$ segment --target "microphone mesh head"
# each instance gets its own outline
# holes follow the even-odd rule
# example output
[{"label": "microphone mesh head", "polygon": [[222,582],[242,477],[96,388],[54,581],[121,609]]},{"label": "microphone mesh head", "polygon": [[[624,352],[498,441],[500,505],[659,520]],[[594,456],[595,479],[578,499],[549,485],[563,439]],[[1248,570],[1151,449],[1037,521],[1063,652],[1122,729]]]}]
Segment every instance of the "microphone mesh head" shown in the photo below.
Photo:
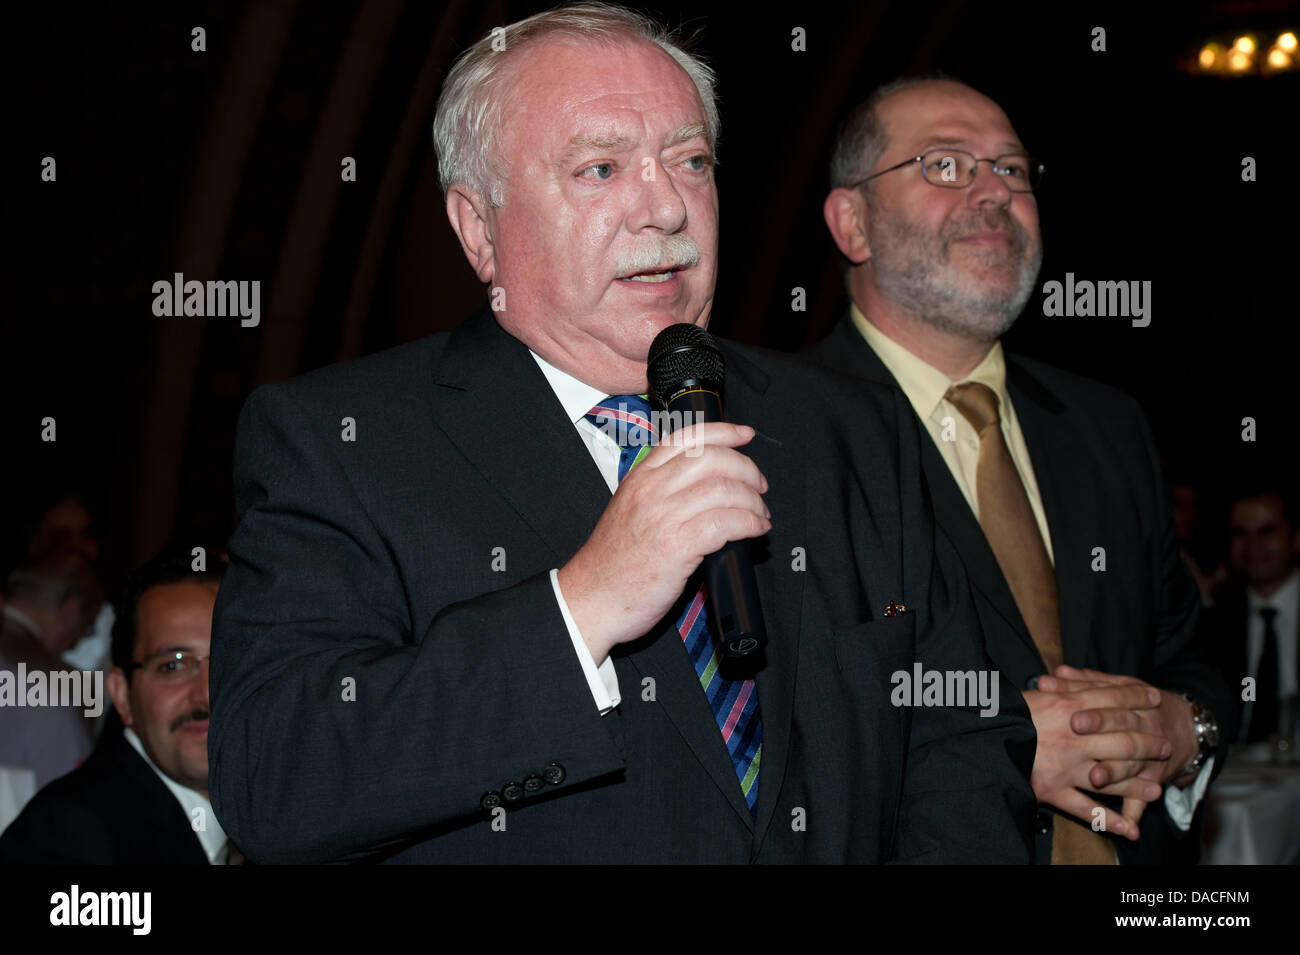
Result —
[{"label": "microphone mesh head", "polygon": [[720,390],[725,381],[725,359],[712,336],[704,329],[690,323],[680,323],[665,328],[655,337],[649,349],[647,375],[651,393],[662,403],[688,382],[706,383]]}]

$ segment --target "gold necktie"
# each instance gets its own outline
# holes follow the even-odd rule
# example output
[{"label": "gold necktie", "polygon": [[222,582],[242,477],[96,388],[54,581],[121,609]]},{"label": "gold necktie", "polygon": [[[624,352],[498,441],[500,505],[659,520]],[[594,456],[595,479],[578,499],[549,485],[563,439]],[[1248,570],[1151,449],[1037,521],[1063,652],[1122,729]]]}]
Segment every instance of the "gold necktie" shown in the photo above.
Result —
[{"label": "gold necktie", "polygon": [[[980,525],[1049,674],[1063,662],[1058,594],[1052,565],[1024,486],[1006,444],[1001,430],[998,397],[992,389],[976,381],[952,385],[945,396],[974,427],[980,439],[976,484]],[[1107,839],[1084,824],[1070,821],[1072,817],[1057,816],[1054,826],[1051,864],[1116,864],[1115,854]]]}]

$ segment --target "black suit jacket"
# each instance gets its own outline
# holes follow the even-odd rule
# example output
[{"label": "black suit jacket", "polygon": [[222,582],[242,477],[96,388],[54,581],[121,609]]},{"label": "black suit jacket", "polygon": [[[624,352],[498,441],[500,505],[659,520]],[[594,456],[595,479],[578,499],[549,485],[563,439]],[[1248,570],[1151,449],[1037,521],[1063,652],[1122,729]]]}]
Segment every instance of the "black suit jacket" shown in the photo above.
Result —
[{"label": "black suit jacket", "polygon": [[[1248,657],[1249,605],[1245,588],[1237,583],[1217,596],[1213,607],[1203,613],[1201,625],[1205,645],[1218,665],[1227,685],[1234,694],[1234,705],[1231,722],[1226,725],[1224,731],[1233,743],[1249,729],[1243,723],[1246,708],[1240,699],[1243,678],[1258,676]],[[1297,662],[1297,684],[1300,684],[1300,658]],[[1300,629],[1296,635],[1300,640]]]},{"label": "black suit jacket", "polygon": [[[1231,709],[1231,698],[1215,667],[1204,655],[1196,635],[1199,594],[1180,561],[1172,527],[1172,511],[1150,431],[1138,403],[1114,389],[1027,358],[1007,354],[1007,386],[1029,450],[1052,540],[1060,605],[1063,653],[1067,664],[1138,677],[1162,689],[1186,693],[1211,708],[1222,721]],[[921,454],[939,525],[955,543],[971,579],[990,657],[1020,688],[1046,670],[985,536],[934,442],[926,432]],[[1116,838],[1121,863],[1195,862],[1201,810],[1188,833],[1176,828],[1160,801],[1143,815],[1138,845]],[[803,354],[821,364],[898,388],[896,381],[845,313],[829,335]],[[1048,863],[1055,811],[1043,805],[1037,819],[1037,861]],[[1106,571],[1093,571],[1094,547],[1105,548]],[[1222,768],[1227,742],[1222,740],[1214,772]]]},{"label": "black suit jacket", "polygon": [[[761,432],[746,450],[769,478],[773,530],[756,548],[756,573],[771,640],[766,664],[756,675],[764,735],[756,821],[751,818],[714,719],[676,630],[677,607],[647,636],[613,653],[623,703],[608,716],[598,715],[548,578],[587,540],[611,493],[530,353],[483,309],[457,330],[254,391],[239,421],[235,473],[239,525],[229,545],[231,562],[215,608],[212,647],[211,795],[225,829],[253,861],[276,862],[377,858],[406,862],[1028,861],[1033,735],[1022,696],[1004,688],[998,717],[981,718],[971,709],[905,709],[890,705],[890,674],[920,660],[930,669],[986,667],[968,586],[952,546],[936,535],[919,479],[919,435],[904,405],[889,393],[760,350],[727,346],[729,416]],[[495,830],[480,800],[532,774],[544,776],[542,791],[505,804],[504,831]],[[356,441],[341,441],[344,418],[355,421]],[[884,617],[891,599],[909,611]]]},{"label": "black suit jacket", "polygon": [[209,860],[184,810],[170,790],[119,732],[104,737],[84,764],[41,789],[0,837],[0,864],[112,864],[207,865]]}]

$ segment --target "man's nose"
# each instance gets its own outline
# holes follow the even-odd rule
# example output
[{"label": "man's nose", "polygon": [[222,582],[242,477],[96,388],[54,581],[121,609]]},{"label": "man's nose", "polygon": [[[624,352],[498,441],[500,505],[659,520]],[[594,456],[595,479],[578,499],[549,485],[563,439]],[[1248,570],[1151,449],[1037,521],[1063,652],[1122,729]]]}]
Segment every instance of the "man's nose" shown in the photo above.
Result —
[{"label": "man's nose", "polygon": [[967,199],[969,204],[976,207],[986,203],[990,203],[999,206],[1009,205],[1013,194],[1002,175],[994,171],[992,162],[980,161],[976,163],[973,183],[967,189]]},{"label": "man's nose", "polygon": [[210,657],[205,657],[198,663],[198,672],[192,676],[189,685],[189,695],[192,700],[206,705],[208,701],[209,671],[209,663]]},{"label": "man's nose", "polygon": [[654,157],[645,157],[638,174],[640,178],[637,203],[629,216],[629,228],[635,232],[648,227],[656,228],[665,233],[677,233],[686,223],[686,205],[668,173]]}]

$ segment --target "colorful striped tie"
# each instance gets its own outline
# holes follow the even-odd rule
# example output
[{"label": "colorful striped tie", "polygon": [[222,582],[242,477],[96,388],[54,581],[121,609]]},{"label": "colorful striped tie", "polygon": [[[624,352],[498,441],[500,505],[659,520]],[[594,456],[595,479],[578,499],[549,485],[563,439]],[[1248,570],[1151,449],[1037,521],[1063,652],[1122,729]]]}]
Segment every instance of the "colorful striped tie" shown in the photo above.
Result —
[{"label": "colorful striped tie", "polygon": [[[708,626],[705,591],[702,584],[676,624],[714,715],[732,761],[751,815],[756,811],[762,743],[762,726],[755,683],[752,679],[738,680],[724,678],[719,671],[721,655]],[[646,396],[620,395],[607,398],[587,413],[586,419],[616,441],[621,449],[618,473],[619,483],[647,455],[658,436]]]}]

